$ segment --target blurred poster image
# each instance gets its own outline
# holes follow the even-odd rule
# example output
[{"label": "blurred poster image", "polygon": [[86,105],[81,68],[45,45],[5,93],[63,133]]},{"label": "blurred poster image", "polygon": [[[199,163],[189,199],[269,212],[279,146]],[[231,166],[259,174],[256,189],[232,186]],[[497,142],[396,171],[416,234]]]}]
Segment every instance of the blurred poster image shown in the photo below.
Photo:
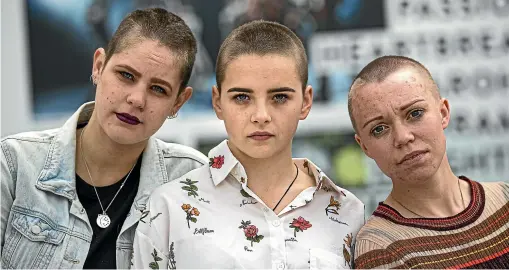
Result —
[{"label": "blurred poster image", "polygon": [[[319,167],[338,185],[342,187],[364,187],[368,176],[368,169],[365,164],[365,157],[361,149],[355,141],[353,132],[325,132],[321,133],[317,132],[315,135],[297,134],[294,139],[292,152],[294,158],[308,158]],[[213,140],[205,139],[198,143],[198,150],[207,155],[210,150],[222,141],[222,139]]]},{"label": "blurred poster image", "polygon": [[[238,0],[217,0],[211,1],[187,0],[26,0],[31,78],[34,117],[36,120],[70,115],[82,103],[94,99],[95,92],[90,80],[94,50],[100,47],[104,47],[125,15],[137,8],[162,7],[181,16],[191,28],[198,41],[198,54],[190,84],[194,89],[193,97],[182,110],[181,115],[211,112],[211,86],[215,84],[214,67],[218,50],[222,41],[231,30],[241,24],[252,20],[261,19],[276,21],[285,24],[299,36],[307,48],[310,39],[316,34],[356,29],[380,29],[385,27],[384,4],[382,0]],[[316,76],[310,64],[309,82],[315,86],[316,101],[324,103],[345,101],[334,94],[338,91],[343,98],[351,77],[340,72],[329,77]]]}]

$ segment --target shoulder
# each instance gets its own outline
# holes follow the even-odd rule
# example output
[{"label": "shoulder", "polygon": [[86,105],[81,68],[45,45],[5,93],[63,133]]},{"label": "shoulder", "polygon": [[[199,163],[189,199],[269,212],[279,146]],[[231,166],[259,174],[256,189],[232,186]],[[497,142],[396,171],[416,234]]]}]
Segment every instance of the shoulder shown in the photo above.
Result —
[{"label": "shoulder", "polygon": [[50,151],[52,143],[54,142],[55,138],[59,132],[62,132],[61,128],[55,129],[41,131],[25,132],[7,136],[1,139],[1,147],[3,156],[10,162],[15,162],[17,157],[25,159],[29,158],[33,161],[36,161],[33,159],[45,159],[48,151]]},{"label": "shoulder", "polygon": [[186,185],[190,186],[191,185],[201,185],[209,183],[212,184],[210,172],[208,165],[203,165],[186,173],[180,177],[174,180],[164,184],[156,188],[151,195],[152,201],[159,201],[162,199],[168,202],[168,200],[163,198],[175,199],[182,195],[189,197],[186,191],[182,187]]},{"label": "shoulder", "polygon": [[506,192],[506,194],[509,190],[509,183],[508,183],[500,181],[498,182],[479,182],[483,187],[483,188],[493,192]]},{"label": "shoulder", "polygon": [[25,132],[7,136],[1,139],[2,147],[6,147],[27,146],[35,144],[50,144],[59,131],[60,133],[62,128],[56,128],[58,129],[53,129],[41,131],[37,131]]},{"label": "shoulder", "polygon": [[188,146],[172,143],[168,143],[163,141],[159,139],[156,139],[156,142],[161,149],[165,159],[170,159],[174,158],[179,159],[188,159],[199,163],[203,165],[207,164],[207,157],[199,151]]},{"label": "shoulder", "polygon": [[392,222],[383,218],[375,216],[371,216],[364,225],[359,231],[356,237],[357,241],[363,241],[376,244],[382,248],[385,248],[397,239],[394,238],[394,233],[390,231],[394,230],[394,228],[403,229],[400,225],[392,223]]}]

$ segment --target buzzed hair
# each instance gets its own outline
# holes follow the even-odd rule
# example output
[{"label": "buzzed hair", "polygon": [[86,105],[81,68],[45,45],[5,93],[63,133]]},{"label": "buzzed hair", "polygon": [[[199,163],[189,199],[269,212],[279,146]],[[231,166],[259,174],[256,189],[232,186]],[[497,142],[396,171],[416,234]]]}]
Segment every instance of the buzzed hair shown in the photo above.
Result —
[{"label": "buzzed hair", "polygon": [[166,47],[178,57],[180,68],[181,81],[178,94],[180,94],[187,85],[191,76],[197,51],[197,42],[191,30],[184,20],[175,14],[161,8],[147,8],[149,9],[136,10],[128,14],[121,22],[108,44],[106,50],[105,66],[114,54],[119,53],[139,43],[144,39],[148,39],[157,41],[162,45]]},{"label": "buzzed hair", "polygon": [[431,74],[427,68],[419,62],[411,58],[403,56],[391,56],[384,56],[377,58],[364,67],[354,79],[350,87],[348,97],[348,110],[351,122],[356,133],[358,132],[353,114],[352,100],[354,95],[354,90],[359,86],[371,83],[382,83],[387,77],[403,68],[408,67],[414,68],[417,71],[427,77],[432,84],[434,89],[431,89],[440,97],[439,89],[433,79]]},{"label": "buzzed hair", "polygon": [[306,86],[308,77],[308,65],[307,56],[301,40],[287,27],[279,23],[261,20],[256,20],[247,23],[235,29],[229,34],[220,47],[216,63],[216,83],[219,90],[221,85],[225,78],[225,72],[229,63],[242,55],[247,55],[251,54],[263,56],[269,54],[275,54],[295,58],[297,71],[301,80],[303,90]]}]

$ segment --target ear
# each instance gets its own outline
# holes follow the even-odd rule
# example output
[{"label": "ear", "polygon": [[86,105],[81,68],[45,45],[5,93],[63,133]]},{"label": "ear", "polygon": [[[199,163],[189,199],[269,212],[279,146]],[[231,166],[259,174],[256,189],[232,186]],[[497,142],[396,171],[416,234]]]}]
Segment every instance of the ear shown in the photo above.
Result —
[{"label": "ear", "polygon": [[221,95],[220,91],[218,87],[214,85],[212,88],[212,104],[215,112],[218,119],[223,120],[223,113],[220,100],[221,100]]},{"label": "ear", "polygon": [[106,57],[105,51],[103,48],[99,48],[95,51],[93,60],[92,73],[93,77],[97,79],[102,72],[104,68],[105,57]]},{"label": "ear", "polygon": [[177,96],[173,109],[172,113],[174,114],[179,111],[182,106],[192,97],[193,89],[193,88],[188,86]]},{"label": "ear", "polygon": [[300,120],[302,120],[306,119],[311,109],[313,101],[313,89],[311,85],[309,85],[304,89],[303,98],[303,103],[300,115]]},{"label": "ear", "polygon": [[356,133],[354,136],[357,143],[358,143],[362,150],[366,155],[367,156],[371,158],[372,158],[368,150],[365,145],[364,143],[363,145],[361,138]]},{"label": "ear", "polygon": [[440,101],[440,110],[442,121],[441,120],[442,128],[445,130],[448,126],[450,119],[450,106],[448,100],[444,98],[443,97]]}]

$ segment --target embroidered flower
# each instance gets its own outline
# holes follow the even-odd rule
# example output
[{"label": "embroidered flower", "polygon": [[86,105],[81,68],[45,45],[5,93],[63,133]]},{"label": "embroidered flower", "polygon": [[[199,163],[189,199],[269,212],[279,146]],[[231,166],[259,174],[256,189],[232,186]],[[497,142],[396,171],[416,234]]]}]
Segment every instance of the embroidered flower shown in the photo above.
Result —
[{"label": "embroidered flower", "polygon": [[350,265],[351,257],[351,255],[347,248],[346,249],[345,244],[343,244],[343,256],[345,260],[345,267],[347,264]]},{"label": "embroidered flower", "polygon": [[[353,235],[351,232],[349,235],[348,233],[344,239],[345,244],[343,244],[343,256],[345,260],[345,267],[347,263],[349,266],[351,262],[351,255],[349,251],[347,250],[349,249],[351,250],[352,247]],[[346,243],[346,247],[345,245]],[[348,246],[348,249],[347,248]]]},{"label": "embroidered flower", "polygon": [[179,182],[185,185],[181,187],[182,189],[188,192],[188,196],[192,196],[196,198],[198,195],[197,190],[198,192],[198,188],[195,184],[199,182],[197,181],[192,181],[191,179],[187,178],[186,181],[181,181]]},{"label": "embroidered flower", "polygon": [[328,216],[329,213],[338,215],[338,211],[341,206],[341,204],[339,201],[335,200],[334,196],[331,195],[330,200],[330,201],[329,205],[325,208],[326,215]]},{"label": "embroidered flower", "polygon": [[197,208],[192,208],[191,213],[191,215],[198,216],[200,215],[200,213]]},{"label": "embroidered flower", "polygon": [[256,235],[258,234],[258,229],[257,227],[253,225],[250,225],[245,228],[244,229],[245,236],[248,238],[252,238],[257,236]]},{"label": "embroidered flower", "polygon": [[196,223],[197,222],[197,218],[193,216],[199,216],[200,213],[197,208],[192,207],[190,204],[184,204],[180,207],[187,213],[186,218],[188,226],[189,229],[190,227],[190,222]]},{"label": "embroidered flower", "polygon": [[313,176],[312,172],[311,171],[309,165],[309,163],[306,159],[303,164],[303,167],[307,169],[307,171],[308,175]]},{"label": "embroidered flower", "polygon": [[251,247],[253,247],[253,242],[259,243],[264,237],[263,235],[258,235],[258,229],[255,225],[251,225],[251,221],[243,221],[242,219],[241,224],[242,225],[238,227],[241,229],[243,229],[246,239],[250,241],[251,243]]},{"label": "embroidered flower", "polygon": [[243,197],[247,198],[251,198],[253,196],[249,195],[241,186],[240,192]]},{"label": "embroidered flower", "polygon": [[210,158],[209,165],[211,167],[216,169],[220,169],[224,163],[224,156],[222,155],[217,156],[212,158]]},{"label": "embroidered flower", "polygon": [[294,235],[296,238],[296,234],[297,232],[306,230],[312,227],[312,224],[308,221],[303,218],[304,217],[299,216],[296,220],[295,217],[292,222],[291,224],[290,222],[290,228],[294,228]]},{"label": "embroidered flower", "polygon": [[191,209],[191,205],[189,204],[184,204],[181,206],[184,211],[186,211],[190,209]]},{"label": "embroidered flower", "polygon": [[175,253],[174,250],[174,242],[172,242],[170,246],[169,256],[168,269],[176,269]]},{"label": "embroidered flower", "polygon": [[155,249],[153,249],[153,252],[151,254],[153,258],[154,261],[149,263],[149,267],[152,269],[160,269],[158,262],[158,261],[162,261],[162,258],[158,256],[157,250]]}]

